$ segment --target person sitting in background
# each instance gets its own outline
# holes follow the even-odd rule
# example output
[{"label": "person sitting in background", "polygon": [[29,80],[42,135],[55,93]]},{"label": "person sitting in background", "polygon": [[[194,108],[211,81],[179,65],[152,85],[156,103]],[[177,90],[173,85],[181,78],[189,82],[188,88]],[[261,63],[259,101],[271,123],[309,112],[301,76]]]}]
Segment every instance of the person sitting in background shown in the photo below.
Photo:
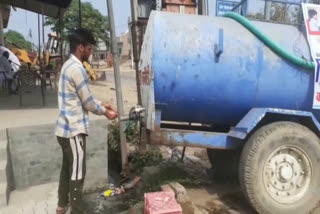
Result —
[{"label": "person sitting in background", "polygon": [[3,74],[5,79],[3,80],[7,81],[8,85],[8,90],[9,94],[13,94],[15,92],[12,89],[13,76],[14,74],[12,67],[9,60],[9,52],[5,50],[0,58],[0,71]]}]

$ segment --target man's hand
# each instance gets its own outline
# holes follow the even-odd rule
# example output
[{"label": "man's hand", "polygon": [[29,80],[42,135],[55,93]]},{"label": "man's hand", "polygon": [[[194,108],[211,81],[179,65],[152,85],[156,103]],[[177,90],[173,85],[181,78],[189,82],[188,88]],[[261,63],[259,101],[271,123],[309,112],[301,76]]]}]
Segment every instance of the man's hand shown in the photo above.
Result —
[{"label": "man's hand", "polygon": [[113,120],[117,118],[118,117],[118,113],[117,110],[116,110],[109,104],[102,103],[101,105],[105,108],[106,108],[106,112],[105,115],[109,120]]},{"label": "man's hand", "polygon": [[118,112],[108,109],[106,109],[106,114],[105,115],[109,120],[113,120],[117,118],[118,116]]}]

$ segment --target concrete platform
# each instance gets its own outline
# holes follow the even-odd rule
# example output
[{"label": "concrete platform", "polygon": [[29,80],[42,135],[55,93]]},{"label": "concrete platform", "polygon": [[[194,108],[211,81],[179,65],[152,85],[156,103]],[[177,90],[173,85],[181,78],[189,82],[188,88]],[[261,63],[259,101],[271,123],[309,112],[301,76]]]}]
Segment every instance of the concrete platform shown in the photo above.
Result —
[{"label": "concrete platform", "polygon": [[[1,157],[0,164],[0,209],[6,206],[9,200],[9,207],[14,206],[6,213],[26,213],[30,214],[37,213],[51,213],[49,206],[55,207],[57,202],[57,197],[56,195],[57,187],[52,184],[58,182],[59,178],[62,161],[62,154],[61,149],[54,135],[55,124],[48,125],[32,126],[12,128],[8,128],[8,137],[9,141],[5,140],[7,136],[6,130],[0,131],[0,153],[5,154],[7,157]],[[108,187],[108,153],[107,128],[108,122],[106,118],[101,120],[90,120],[90,127],[89,136],[87,139],[87,149],[86,154],[87,162],[87,171],[84,189],[85,193],[90,193],[102,190]],[[23,195],[31,200],[21,203],[25,200]],[[54,198],[54,202],[48,199],[45,197]],[[7,151],[10,151],[9,157]],[[11,148],[8,150],[7,145]],[[11,189],[15,190],[10,193]],[[47,191],[48,195],[44,196]],[[24,206],[23,204],[29,204]]]},{"label": "concrete platform", "polygon": [[57,193],[58,183],[51,183],[32,187],[21,190],[16,190],[11,193],[11,199],[8,206],[3,209],[3,214],[55,214],[57,203]]}]

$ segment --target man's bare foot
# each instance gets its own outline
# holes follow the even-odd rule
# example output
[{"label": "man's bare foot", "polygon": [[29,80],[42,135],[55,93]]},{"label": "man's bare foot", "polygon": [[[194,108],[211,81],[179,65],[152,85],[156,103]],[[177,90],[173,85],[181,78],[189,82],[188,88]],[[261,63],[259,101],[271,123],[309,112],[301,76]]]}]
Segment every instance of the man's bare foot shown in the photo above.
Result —
[{"label": "man's bare foot", "polygon": [[58,206],[56,210],[56,214],[65,214],[66,210],[67,212],[67,207],[62,207]]}]

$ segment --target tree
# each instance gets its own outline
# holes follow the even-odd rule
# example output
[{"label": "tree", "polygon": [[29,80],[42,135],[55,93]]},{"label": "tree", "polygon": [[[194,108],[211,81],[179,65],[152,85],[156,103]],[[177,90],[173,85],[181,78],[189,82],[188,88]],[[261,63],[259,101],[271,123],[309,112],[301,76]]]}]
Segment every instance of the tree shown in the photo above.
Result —
[{"label": "tree", "polygon": [[[82,27],[87,29],[91,31],[97,41],[101,40],[106,43],[107,46],[109,46],[109,32],[108,17],[104,16],[88,2],[81,3],[82,9]],[[60,31],[62,34],[62,38],[65,39],[67,34],[73,30],[77,29],[79,26],[79,5],[78,0],[73,0],[70,6],[66,12],[62,20],[60,21],[56,19],[47,17],[44,25],[51,26],[51,30],[59,33]]]},{"label": "tree", "polygon": [[18,32],[11,30],[9,30],[9,31],[5,33],[5,39],[8,47],[16,47],[22,49],[24,49],[28,51],[32,51],[33,47],[33,43],[32,43],[29,41],[25,40],[24,36]]},{"label": "tree", "polygon": [[301,20],[301,15],[300,6],[290,4],[276,3],[272,2],[271,7],[271,20],[283,23],[294,24],[299,24]]},{"label": "tree", "polygon": [[302,19],[302,11],[300,10],[301,6],[299,5],[281,2],[265,1],[254,0],[257,6],[250,9],[246,16],[250,18],[261,20],[265,21],[264,20],[276,22],[284,24],[291,24],[296,25],[300,24],[300,23]]}]

